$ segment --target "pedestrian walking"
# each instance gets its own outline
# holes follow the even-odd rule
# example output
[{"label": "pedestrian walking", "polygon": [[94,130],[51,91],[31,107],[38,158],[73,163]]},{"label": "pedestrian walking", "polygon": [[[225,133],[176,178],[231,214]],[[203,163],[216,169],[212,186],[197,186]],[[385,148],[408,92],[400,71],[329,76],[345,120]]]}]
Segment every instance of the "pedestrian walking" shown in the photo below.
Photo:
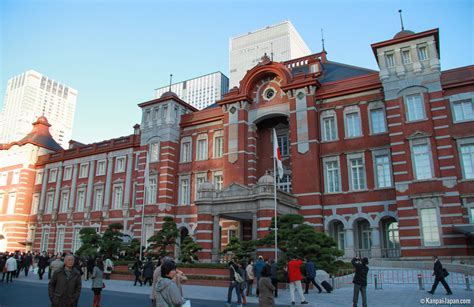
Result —
[{"label": "pedestrian walking", "polygon": [[136,286],[138,281],[142,287],[142,283],[143,285],[141,278],[142,263],[139,258],[138,256],[136,259],[136,260],[133,265],[132,268],[133,271],[135,276],[134,286]]},{"label": "pedestrian walking", "polygon": [[48,287],[48,292],[52,307],[77,307],[81,290],[81,275],[74,267],[74,256],[70,254],[65,256],[63,268],[60,269],[55,272],[49,282]]},{"label": "pedestrian walking", "polygon": [[276,264],[275,260],[272,259],[270,260],[271,276],[271,280],[272,284],[275,288],[274,293],[274,297],[277,298],[278,296],[278,279],[277,272],[278,274],[277,262]]},{"label": "pedestrian walking", "polygon": [[96,257],[89,255],[87,258],[87,279],[89,279],[93,272],[93,268],[95,267],[96,263]]},{"label": "pedestrian walking", "polygon": [[450,288],[445,279],[449,274],[446,269],[444,269],[440,261],[437,256],[433,256],[434,264],[434,271],[432,275],[435,276],[435,279],[431,289],[431,290],[427,292],[433,295],[439,283],[441,282],[447,292],[446,295],[451,295],[453,294]]},{"label": "pedestrian walking", "polygon": [[242,304],[246,306],[247,302],[245,294],[245,289],[247,285],[246,276],[246,272],[244,268],[245,264],[239,263],[237,263],[238,269],[237,271],[241,277],[242,277],[243,281],[239,283],[239,289],[242,299]]},{"label": "pedestrian walking", "polygon": [[100,307],[101,296],[101,292],[105,285],[103,281],[103,274],[104,266],[103,261],[100,257],[96,259],[96,264],[93,269],[93,271],[90,277],[92,279],[92,283],[91,288],[94,294],[93,304],[92,307]]},{"label": "pedestrian walking", "polygon": [[238,270],[239,270],[238,266],[232,261],[230,262],[229,263],[229,277],[230,281],[228,289],[227,303],[226,307],[231,307],[232,297],[232,292],[235,288],[235,290],[237,297],[237,306],[240,307],[242,306],[242,301],[240,289],[240,283],[244,282],[244,281],[243,277],[239,274]]},{"label": "pedestrian walking", "polygon": [[262,307],[273,307],[275,306],[274,297],[274,291],[276,291],[276,289],[272,283],[271,280],[271,266],[269,265],[265,265],[261,272],[261,279],[260,277],[258,288],[260,289],[259,302],[259,306]]},{"label": "pedestrian walking", "polygon": [[7,282],[6,280],[7,284],[9,281],[12,282],[14,274],[15,276],[16,274],[17,269],[18,263],[17,265],[17,260],[12,253],[6,262],[5,267],[6,265],[7,277]]},{"label": "pedestrian walking", "polygon": [[255,276],[254,274],[253,261],[254,260],[250,259],[246,268],[246,280],[247,284],[246,295],[247,297],[252,296],[252,289]]},{"label": "pedestrian walking", "polygon": [[81,257],[80,259],[81,273],[83,274],[81,274],[86,281],[88,280],[87,267],[87,258],[85,257]]},{"label": "pedestrian walking", "polygon": [[24,258],[24,252],[23,254],[17,251],[15,257],[15,258],[17,262],[17,269],[15,274],[14,274],[16,278],[18,278],[20,274],[20,272],[23,268]]},{"label": "pedestrian walking", "polygon": [[64,266],[64,262],[61,260],[61,256],[59,255],[57,255],[55,260],[51,262],[49,269],[53,275],[54,273],[54,272],[60,269]]},{"label": "pedestrian walking", "polygon": [[288,267],[288,279],[290,288],[291,304],[295,306],[295,288],[299,295],[301,300],[301,304],[309,304],[305,299],[302,288],[301,281],[303,278],[300,268],[303,264],[303,261],[294,256],[290,262],[289,260]]},{"label": "pedestrian walking", "polygon": [[46,252],[44,252],[39,256],[38,261],[38,271],[39,279],[42,280],[45,272],[45,270],[48,266],[48,260],[49,260],[46,254]]},{"label": "pedestrian walking", "polygon": [[147,282],[148,282],[151,287],[152,285],[153,278],[154,266],[150,256],[146,262],[143,269],[143,275],[144,283],[146,286]]},{"label": "pedestrian walking", "polygon": [[25,275],[27,278],[31,265],[32,267],[33,262],[33,258],[31,252],[28,252],[25,257],[23,265],[25,271]]},{"label": "pedestrian walking", "polygon": [[172,261],[165,261],[161,266],[161,279],[157,282],[156,289],[156,307],[167,307],[171,306],[176,307],[180,307],[187,302],[180,293],[176,283],[172,280],[176,274],[176,264]]},{"label": "pedestrian walking", "polygon": [[353,258],[351,262],[354,268],[355,268],[355,272],[353,280],[354,287],[353,296],[353,307],[357,307],[359,295],[360,291],[362,298],[362,306],[367,307],[366,289],[367,285],[367,278],[369,269],[368,266],[368,260],[365,256],[362,260],[359,256],[359,258]]},{"label": "pedestrian walking", "polygon": [[105,279],[110,279],[110,276],[112,272],[114,265],[110,257],[107,257],[104,264],[104,271]]},{"label": "pedestrian walking", "polygon": [[0,255],[0,272],[2,272],[2,278],[1,282],[4,282],[4,279],[7,274],[6,259],[6,254],[2,254],[4,255]]},{"label": "pedestrian walking", "polygon": [[265,264],[264,260],[262,256],[259,256],[257,261],[254,266],[255,277],[257,278],[257,287],[256,291],[257,297],[259,294],[259,290],[258,286],[259,284],[259,280],[261,276],[261,272]]},{"label": "pedestrian walking", "polygon": [[314,262],[309,258],[307,258],[306,261],[305,267],[306,273],[305,286],[305,290],[304,294],[308,294],[309,286],[311,282],[318,290],[320,294],[322,291],[321,287],[319,286],[315,280],[316,276],[316,268]]}]

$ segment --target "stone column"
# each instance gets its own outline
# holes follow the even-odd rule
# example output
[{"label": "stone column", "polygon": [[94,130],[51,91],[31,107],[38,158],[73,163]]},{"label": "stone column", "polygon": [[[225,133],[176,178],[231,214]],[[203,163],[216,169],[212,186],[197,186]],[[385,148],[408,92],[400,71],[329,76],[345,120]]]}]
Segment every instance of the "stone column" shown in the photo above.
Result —
[{"label": "stone column", "polygon": [[219,260],[220,246],[220,227],[219,223],[220,217],[219,215],[213,215],[213,219],[212,248],[212,261],[214,262],[218,262]]},{"label": "stone column", "polygon": [[71,218],[72,217],[72,213],[74,210],[75,200],[76,192],[77,178],[78,168],[78,164],[74,164],[73,169],[72,179],[70,195],[69,196],[68,216],[68,218]]},{"label": "stone column", "polygon": [[105,217],[109,214],[108,213],[110,207],[111,191],[113,164],[113,157],[108,157],[107,162],[107,167],[106,182],[104,194],[103,212],[103,216]]},{"label": "stone column", "polygon": [[92,203],[93,189],[93,185],[95,169],[95,161],[91,161],[89,164],[89,172],[87,188],[86,196],[85,209],[86,213],[88,217],[92,209],[93,204]]},{"label": "stone column", "polygon": [[44,169],[42,185],[40,200],[40,203],[38,213],[40,215],[42,215],[44,211],[45,200],[46,194],[47,185],[49,169]]},{"label": "stone column", "polygon": [[372,227],[371,230],[371,239],[372,243],[371,248],[371,257],[374,258],[380,258],[381,256],[380,236],[380,232],[378,227]]},{"label": "stone column", "polygon": [[353,258],[355,254],[354,247],[354,236],[353,229],[351,228],[346,228],[344,229],[345,233],[344,240],[345,244],[344,251],[344,257],[347,258]]},{"label": "stone column", "polygon": [[59,211],[60,194],[61,190],[62,176],[63,171],[62,162],[59,168],[56,183],[55,194],[53,207],[53,211],[52,213],[53,219],[56,219],[58,211]]},{"label": "stone column", "polygon": [[253,213],[252,214],[252,240],[257,240],[257,230],[258,226],[257,221],[257,213],[255,212]]}]

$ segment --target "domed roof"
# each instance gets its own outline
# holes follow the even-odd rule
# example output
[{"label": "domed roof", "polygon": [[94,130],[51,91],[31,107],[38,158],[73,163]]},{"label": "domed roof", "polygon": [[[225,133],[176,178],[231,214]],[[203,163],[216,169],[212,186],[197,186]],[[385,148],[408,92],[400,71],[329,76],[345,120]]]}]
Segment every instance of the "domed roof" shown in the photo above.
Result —
[{"label": "domed roof", "polygon": [[215,190],[215,188],[213,184],[209,182],[206,181],[206,182],[201,183],[198,187],[198,191],[210,191]]},{"label": "domed roof", "polygon": [[401,38],[415,34],[415,32],[408,30],[403,30],[399,32],[392,38],[395,39]]},{"label": "domed roof", "polygon": [[51,135],[49,129],[51,126],[45,116],[39,116],[33,124],[33,128],[30,133],[25,136],[24,138],[17,142],[13,142],[16,144],[21,145],[29,143],[42,147],[55,151],[59,151],[64,150],[54,139]]},{"label": "domed roof", "polygon": [[259,184],[271,184],[269,183],[273,184],[274,182],[274,181],[273,177],[267,174],[263,175],[263,176],[259,178],[258,183]]},{"label": "domed roof", "polygon": [[36,121],[32,125],[39,124],[45,125],[49,127],[51,126],[48,121],[46,117],[42,115],[43,116],[38,117]]},{"label": "domed roof", "polygon": [[160,98],[173,97],[179,98],[178,97],[176,93],[175,95],[175,93],[171,91],[166,91],[168,92],[163,93]]}]

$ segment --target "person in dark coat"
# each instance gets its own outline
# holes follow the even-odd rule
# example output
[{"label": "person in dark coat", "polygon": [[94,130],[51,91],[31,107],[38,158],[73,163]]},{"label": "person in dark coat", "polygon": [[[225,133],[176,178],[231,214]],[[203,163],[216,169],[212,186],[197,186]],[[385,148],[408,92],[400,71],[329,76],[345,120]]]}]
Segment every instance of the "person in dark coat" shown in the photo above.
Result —
[{"label": "person in dark coat", "polygon": [[48,284],[48,292],[52,307],[77,307],[81,290],[81,275],[74,267],[74,256],[70,254],[65,257],[64,262],[65,263],[64,267],[54,272],[54,273]]},{"label": "person in dark coat", "polygon": [[42,280],[45,272],[46,266],[47,268],[49,264],[49,260],[47,256],[46,257],[46,252],[42,252],[44,253],[40,255],[38,261],[38,271],[39,279]]},{"label": "person in dark coat", "polygon": [[314,262],[310,259],[308,257],[305,266],[306,273],[305,284],[305,294],[308,294],[309,286],[311,282],[318,290],[320,294],[322,291],[321,287],[317,284],[315,280],[316,276],[316,268]]},{"label": "person in dark coat", "polygon": [[264,266],[265,266],[265,262],[264,261],[263,256],[259,256],[257,261],[254,266],[255,276],[257,280],[257,287],[256,292],[257,296],[259,295],[259,291],[258,287],[259,281],[261,274],[261,272]]},{"label": "person in dark coat", "polygon": [[435,279],[432,288],[428,293],[433,294],[434,294],[435,291],[439,283],[441,282],[447,292],[446,295],[452,295],[452,292],[450,288],[445,279],[447,271],[444,270],[440,261],[437,256],[433,256],[434,264],[434,269],[433,276],[435,276]]},{"label": "person in dark coat", "polygon": [[144,266],[143,271],[144,283],[146,285],[148,281],[150,286],[152,285],[153,278],[154,266],[152,261],[151,258],[148,258],[146,263]]},{"label": "person in dark coat", "polygon": [[7,273],[5,270],[4,272],[4,268],[6,264],[6,257],[8,257],[4,254],[2,255],[0,255],[0,272],[2,272],[2,277],[1,282],[3,282],[5,277],[7,274]]},{"label": "person in dark coat", "polygon": [[367,307],[367,303],[366,292],[368,272],[369,271],[368,264],[368,259],[364,257],[363,259],[359,258],[353,258],[351,262],[355,269],[355,273],[353,281],[354,286],[353,299],[353,307],[357,307],[359,295],[360,291],[362,298],[362,306]]},{"label": "person in dark coat", "polygon": [[96,262],[96,258],[92,256],[88,256],[87,261],[87,273],[86,280],[89,279],[93,272],[94,267]]},{"label": "person in dark coat", "polygon": [[141,287],[143,283],[140,277],[141,275],[142,263],[138,256],[132,267],[133,273],[134,271],[135,279],[134,286],[136,286],[137,282],[139,282]]},{"label": "person in dark coat", "polygon": [[267,264],[263,268],[261,272],[261,279],[260,277],[258,288],[260,289],[259,302],[259,307],[274,307],[275,305],[273,294],[276,289],[272,283],[271,282],[271,266]]},{"label": "person in dark coat", "polygon": [[277,264],[275,261],[276,260],[271,259],[270,262],[271,278],[271,282],[275,289],[274,292],[274,297],[277,298],[278,296],[278,279],[277,275],[278,271]]},{"label": "person in dark coat", "polygon": [[25,257],[23,265],[25,272],[25,276],[28,276],[29,270],[32,264],[33,260],[31,252],[28,252],[26,256]]},{"label": "person in dark coat", "polygon": [[235,291],[237,296],[237,305],[241,307],[242,301],[240,289],[240,284],[236,279],[236,271],[238,275],[238,271],[239,269],[238,266],[233,261],[229,262],[229,277],[230,281],[228,289],[228,293],[227,302],[226,306],[229,307],[231,306],[232,296],[232,292],[235,287]]}]

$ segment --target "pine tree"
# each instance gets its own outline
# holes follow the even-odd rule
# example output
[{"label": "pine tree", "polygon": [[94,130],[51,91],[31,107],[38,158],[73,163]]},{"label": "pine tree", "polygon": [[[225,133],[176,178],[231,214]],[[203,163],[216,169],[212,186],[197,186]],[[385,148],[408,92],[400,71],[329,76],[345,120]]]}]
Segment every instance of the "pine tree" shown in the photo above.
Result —
[{"label": "pine tree", "polygon": [[121,231],[123,229],[123,225],[119,223],[113,223],[108,226],[108,229],[104,233],[102,237],[102,241],[100,245],[100,249],[101,253],[107,256],[111,257],[115,255],[118,255],[123,245],[122,237],[123,235]]},{"label": "pine tree", "polygon": [[182,262],[187,263],[191,263],[195,262],[199,260],[197,254],[197,252],[201,251],[202,247],[193,240],[190,236],[186,236],[180,246],[181,252],[179,259]]},{"label": "pine tree", "polygon": [[226,247],[223,251],[224,253],[228,253],[232,254],[232,260],[239,262],[246,261],[251,258],[256,249],[257,241],[253,240],[242,241],[236,237],[231,237]]},{"label": "pine tree", "polygon": [[149,245],[148,249],[151,253],[156,254],[161,257],[167,256],[170,252],[166,249],[175,245],[176,243],[176,239],[179,235],[179,231],[172,217],[164,217],[164,222],[161,229],[154,235],[148,239]]},{"label": "pine tree", "polygon": [[82,243],[81,247],[75,253],[80,256],[91,256],[95,257],[101,244],[101,236],[97,233],[95,228],[86,227],[80,230],[79,235],[80,233],[80,239]]}]

